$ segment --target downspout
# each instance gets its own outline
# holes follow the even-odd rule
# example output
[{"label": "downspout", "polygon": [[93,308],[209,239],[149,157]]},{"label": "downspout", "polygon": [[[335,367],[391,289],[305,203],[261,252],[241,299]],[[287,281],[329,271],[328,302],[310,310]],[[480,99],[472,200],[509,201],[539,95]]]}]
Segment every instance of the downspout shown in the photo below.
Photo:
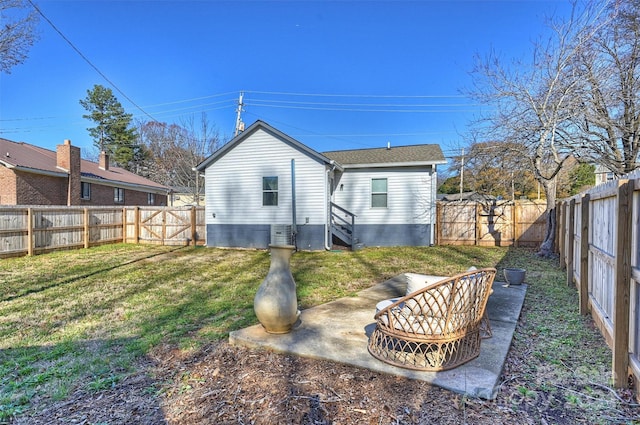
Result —
[{"label": "downspout", "polygon": [[430,222],[431,226],[430,231],[430,246],[434,246],[435,244],[436,219],[437,219],[436,209],[437,197],[437,167],[434,163],[432,166],[431,191],[431,205]]},{"label": "downspout", "polygon": [[327,196],[327,215],[325,225],[325,248],[327,251],[331,251],[331,246],[329,238],[331,233],[330,229],[331,221],[331,188],[329,187],[330,179],[330,174],[336,169],[335,160],[330,161],[331,168],[327,168],[326,172],[325,185],[325,192]]},{"label": "downspout", "polygon": [[295,172],[295,159],[291,159],[291,179],[292,201],[292,235],[294,244],[297,249],[297,242],[296,238],[297,232],[297,228],[296,205],[296,195]]}]

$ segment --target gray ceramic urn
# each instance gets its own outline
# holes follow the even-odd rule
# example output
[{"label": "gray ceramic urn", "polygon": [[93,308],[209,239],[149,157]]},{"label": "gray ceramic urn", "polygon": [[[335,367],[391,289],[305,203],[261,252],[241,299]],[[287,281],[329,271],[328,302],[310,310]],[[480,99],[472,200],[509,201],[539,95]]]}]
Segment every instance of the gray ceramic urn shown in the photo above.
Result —
[{"label": "gray ceramic urn", "polygon": [[258,319],[268,333],[285,333],[290,332],[298,317],[296,285],[290,270],[289,262],[296,246],[288,245],[270,245],[271,262],[269,272],[259,287],[254,299],[254,310]]}]

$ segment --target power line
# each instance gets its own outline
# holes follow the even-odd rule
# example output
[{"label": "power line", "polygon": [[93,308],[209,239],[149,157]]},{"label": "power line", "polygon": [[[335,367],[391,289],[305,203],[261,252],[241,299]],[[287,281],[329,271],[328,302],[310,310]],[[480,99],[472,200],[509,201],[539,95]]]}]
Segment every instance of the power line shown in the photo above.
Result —
[{"label": "power line", "polygon": [[[222,93],[211,95],[198,97],[187,99],[168,102],[151,105],[147,105],[144,107],[150,108],[159,106],[172,105],[172,104],[185,103],[193,101],[207,99],[224,96],[230,95],[232,94],[234,95],[238,92],[224,92],[226,93]],[[235,102],[235,99],[231,100]]]},{"label": "power line", "polygon": [[[266,118],[267,122],[274,123],[301,131],[306,133],[302,134],[289,133],[289,135],[294,138],[303,138],[307,139],[311,138],[320,137],[334,140],[360,146],[367,148],[372,148],[380,147],[376,144],[368,143],[363,143],[355,141],[350,138],[359,137],[396,137],[419,136],[427,136],[439,134],[444,134],[441,132],[429,132],[407,133],[385,133],[363,134],[334,134],[318,133],[318,132],[280,121],[270,118]],[[252,115],[260,119],[265,119],[265,117],[249,112],[244,112],[248,115]],[[446,154],[444,158],[448,158]]]},{"label": "power line", "polygon": [[255,97],[250,96],[245,102],[245,106],[300,110],[334,111],[345,112],[406,113],[457,113],[476,112],[476,108],[481,105],[474,103],[452,103],[442,102],[432,103],[416,102],[411,100],[434,99],[469,99],[465,95],[414,95],[410,96],[400,95],[343,94],[330,94],[258,91],[247,91],[248,94],[305,97],[334,98],[342,99],[347,98],[355,100],[362,99],[360,102],[320,101],[312,99],[302,100],[265,98],[261,96]]},{"label": "power line", "polygon": [[157,121],[156,119],[144,110],[139,106],[130,98],[101,71],[69,40],[41,10],[34,4],[32,0],[27,0],[31,5],[49,24],[79,55],[86,62],[106,81],[117,91],[135,107],[139,110],[145,115],[152,119],[153,121]]},{"label": "power line", "polygon": [[365,104],[365,108],[339,108],[308,106],[296,106],[280,105],[261,103],[253,103],[253,101],[248,101],[243,104],[249,106],[262,107],[266,107],[284,109],[311,110],[333,111],[356,112],[399,113],[455,113],[474,112],[474,110],[444,109],[367,109]]},{"label": "power line", "polygon": [[[199,104],[194,106],[188,106],[180,108],[177,108],[159,111],[153,112],[156,114],[163,114],[171,112],[181,111],[215,105],[226,104],[223,108],[235,102],[235,99],[227,99],[215,102],[211,102],[203,104]],[[184,102],[169,102],[171,103],[161,104],[162,105],[166,105],[180,103]],[[211,110],[216,109],[222,109],[220,108],[210,108]]]},{"label": "power line", "polygon": [[461,95],[382,95],[360,94],[333,94],[311,93],[278,92],[260,91],[253,91],[243,90],[244,93],[266,94],[277,95],[302,96],[327,97],[340,97],[363,98],[399,98],[397,99],[406,98],[464,98],[467,96]]},{"label": "power line", "polygon": [[253,99],[254,102],[267,102],[279,104],[308,105],[335,106],[355,106],[378,107],[458,107],[481,106],[480,104],[470,104],[466,103],[460,104],[439,104],[435,103],[425,104],[419,104],[411,103],[407,104],[389,103],[348,103],[326,102],[313,102],[301,101],[279,100],[275,100],[271,99],[267,100],[261,99]]}]

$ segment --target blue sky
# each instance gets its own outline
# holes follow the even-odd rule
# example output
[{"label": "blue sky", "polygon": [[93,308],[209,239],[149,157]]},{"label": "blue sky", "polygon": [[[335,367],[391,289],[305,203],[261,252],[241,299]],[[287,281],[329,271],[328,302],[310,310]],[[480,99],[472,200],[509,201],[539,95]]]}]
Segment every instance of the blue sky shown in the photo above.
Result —
[{"label": "blue sky", "polygon": [[118,88],[116,90],[42,18],[39,27],[40,38],[25,63],[0,76],[0,137],[53,149],[66,138],[83,149],[83,155],[96,154],[86,128],[93,124],[82,117],[85,112],[78,102],[95,83],[110,87],[125,109],[137,118],[179,124],[191,116],[199,118],[203,110],[225,140],[233,135],[239,92],[245,91],[243,121],[248,125],[260,118],[315,150],[322,151],[429,143],[438,143],[448,157],[469,143],[465,136],[469,122],[484,109],[462,94],[471,84],[470,75],[475,54],[483,55],[493,49],[506,58],[530,56],[532,41],[544,32],[543,20],[546,15],[568,13],[568,1],[330,1],[182,1],[40,0],[35,3],[64,36]]}]

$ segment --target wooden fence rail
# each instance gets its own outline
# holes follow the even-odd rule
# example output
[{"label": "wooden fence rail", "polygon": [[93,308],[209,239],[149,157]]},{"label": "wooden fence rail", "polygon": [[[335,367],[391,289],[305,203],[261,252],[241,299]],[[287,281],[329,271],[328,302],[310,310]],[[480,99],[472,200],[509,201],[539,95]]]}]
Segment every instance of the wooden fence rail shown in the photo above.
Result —
[{"label": "wooden fence rail", "polygon": [[43,206],[2,206],[0,210],[0,257],[33,255],[54,250],[80,248],[85,248],[107,243],[123,242],[136,243],[156,243],[172,245],[204,244],[204,207],[85,207]]},{"label": "wooden fence rail", "polygon": [[640,388],[640,171],[623,179],[598,186],[584,193],[558,203],[559,218],[559,251],[562,266],[567,269],[567,284],[577,287],[580,299],[580,313],[591,315],[612,350],[612,365],[614,386],[625,387],[631,374],[636,381],[636,388]]},{"label": "wooden fence rail", "polygon": [[[164,244],[168,245],[205,244],[204,207],[85,207],[45,206],[2,206],[0,210],[0,257],[30,255],[59,249],[84,248],[101,244],[119,242]],[[502,202],[489,205],[472,202],[461,202],[438,203],[437,210],[437,244],[478,245],[486,246],[495,245],[536,246],[543,240],[545,203],[522,201],[511,202]]]},{"label": "wooden fence rail", "polygon": [[544,240],[546,221],[546,202],[537,202],[522,200],[512,201],[484,202],[464,201],[438,202],[436,216],[436,245],[443,245],[515,246],[528,247],[537,247]]}]

